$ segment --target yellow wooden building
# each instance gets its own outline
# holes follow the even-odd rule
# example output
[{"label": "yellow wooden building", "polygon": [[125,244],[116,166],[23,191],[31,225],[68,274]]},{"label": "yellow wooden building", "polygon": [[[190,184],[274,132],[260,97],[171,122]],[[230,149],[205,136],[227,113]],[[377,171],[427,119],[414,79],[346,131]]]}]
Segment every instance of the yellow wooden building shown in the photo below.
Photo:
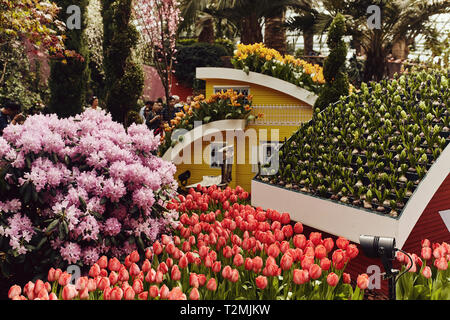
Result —
[{"label": "yellow wooden building", "polygon": [[317,98],[313,93],[282,80],[258,73],[251,72],[247,75],[244,71],[230,68],[197,68],[197,78],[206,80],[206,98],[222,90],[232,89],[240,93],[253,96],[252,112],[256,115],[263,114],[264,116],[248,123],[244,120],[227,120],[217,121],[200,126],[183,136],[183,140],[166,152],[163,158],[176,164],[177,170],[176,177],[189,170],[188,185],[196,185],[201,182],[206,185],[220,182],[221,166],[218,160],[221,156],[220,152],[225,147],[233,149],[233,158],[231,180],[229,184],[233,188],[239,185],[247,191],[251,191],[251,181],[258,171],[258,162],[264,164],[285,139],[289,138],[298,128],[300,123],[308,121],[312,118],[312,106]]}]

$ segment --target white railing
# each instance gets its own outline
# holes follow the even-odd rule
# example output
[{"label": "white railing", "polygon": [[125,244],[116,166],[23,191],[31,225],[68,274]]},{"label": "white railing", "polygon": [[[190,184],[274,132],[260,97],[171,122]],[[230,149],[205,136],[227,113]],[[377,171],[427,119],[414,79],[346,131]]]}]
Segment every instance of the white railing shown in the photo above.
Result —
[{"label": "white railing", "polygon": [[264,116],[255,120],[253,124],[256,125],[298,125],[301,123],[311,120],[312,116],[312,108],[308,106],[290,105],[258,105],[256,106],[252,106],[254,115],[263,114]]}]

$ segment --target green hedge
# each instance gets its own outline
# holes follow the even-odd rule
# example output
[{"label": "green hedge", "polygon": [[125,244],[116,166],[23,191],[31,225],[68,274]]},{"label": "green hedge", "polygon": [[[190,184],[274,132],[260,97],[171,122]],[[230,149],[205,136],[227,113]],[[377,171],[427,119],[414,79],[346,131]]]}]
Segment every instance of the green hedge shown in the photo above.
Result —
[{"label": "green hedge", "polygon": [[188,46],[178,46],[177,61],[175,68],[175,74],[179,82],[186,86],[197,88],[204,86],[204,82],[200,80],[196,79],[196,67],[222,67],[223,63],[221,59],[222,56],[227,56],[227,51],[222,45],[203,43],[195,43]]}]

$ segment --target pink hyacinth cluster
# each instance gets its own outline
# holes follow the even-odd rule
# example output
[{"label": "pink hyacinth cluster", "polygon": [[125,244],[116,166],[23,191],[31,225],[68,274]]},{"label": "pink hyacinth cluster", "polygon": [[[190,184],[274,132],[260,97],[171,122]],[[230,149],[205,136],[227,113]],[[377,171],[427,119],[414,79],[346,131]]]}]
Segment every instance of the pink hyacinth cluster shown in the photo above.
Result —
[{"label": "pink hyacinth cluster", "polygon": [[[174,225],[178,216],[171,212],[163,213],[161,207],[166,206],[160,197],[172,197],[177,184],[173,177],[176,167],[152,154],[158,148],[160,137],[156,136],[143,125],[132,125],[126,132],[122,125],[112,121],[111,116],[104,111],[90,109],[79,115],[61,120],[55,115],[36,115],[28,118],[23,125],[9,125],[0,138],[0,166],[7,169],[5,177],[9,190],[0,203],[0,212],[6,224],[0,223],[0,237],[9,237],[11,250],[20,255],[27,253],[26,244],[36,246],[44,239],[39,247],[55,249],[64,261],[71,264],[80,262],[91,266],[102,254],[124,256],[135,250],[139,239],[148,244],[152,242]],[[155,203],[160,204],[158,212],[154,208]]]}]

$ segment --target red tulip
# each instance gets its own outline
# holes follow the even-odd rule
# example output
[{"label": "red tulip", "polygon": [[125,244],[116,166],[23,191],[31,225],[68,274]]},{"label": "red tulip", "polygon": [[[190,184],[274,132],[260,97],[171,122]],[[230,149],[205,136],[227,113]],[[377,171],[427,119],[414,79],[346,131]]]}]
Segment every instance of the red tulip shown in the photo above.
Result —
[{"label": "red tulip", "polygon": [[188,268],[187,267],[189,263],[187,255],[184,255],[180,258],[178,266],[182,269]]},{"label": "red tulip", "polygon": [[316,246],[316,248],[314,250],[314,254],[316,258],[320,260],[326,257],[327,255],[327,250],[325,246],[320,244],[321,245]]},{"label": "red tulip", "polygon": [[157,271],[161,271],[164,275],[165,274],[167,273],[169,268],[168,267],[166,263],[164,262],[163,262],[159,264]]},{"label": "red tulip", "polygon": [[206,281],[206,276],[203,274],[199,274],[197,275],[199,286],[201,287],[205,285]]},{"label": "red tulip", "polygon": [[159,296],[159,290],[157,286],[153,285],[151,287],[150,285],[149,291],[150,297],[155,298]]},{"label": "red tulip", "polygon": [[306,256],[306,255],[302,257],[301,261],[301,265],[302,269],[307,270],[314,264],[314,256]]},{"label": "red tulip", "polygon": [[339,280],[339,279],[338,275],[332,272],[328,274],[327,278],[327,282],[329,286],[334,287],[338,284]]},{"label": "red tulip", "polygon": [[336,243],[337,247],[343,250],[346,250],[348,245],[349,245],[349,241],[346,238],[340,237],[336,240]]},{"label": "red tulip", "polygon": [[94,278],[100,275],[101,268],[100,267],[96,262],[94,265],[92,265],[89,272],[89,276],[93,278]]},{"label": "red tulip", "polygon": [[78,291],[82,291],[87,287],[88,283],[88,277],[81,277],[76,281],[76,285],[75,286]]},{"label": "red tulip", "polygon": [[181,288],[177,287],[175,287],[169,292],[168,297],[169,300],[186,300],[186,295],[182,292]]},{"label": "red tulip", "polygon": [[151,249],[147,249],[145,253],[146,258],[150,260],[151,259],[153,255],[153,251]]},{"label": "red tulip", "polygon": [[267,254],[272,257],[277,258],[280,252],[280,251],[279,247],[275,244],[271,244],[268,248],[267,250]]},{"label": "red tulip", "polygon": [[131,287],[127,287],[124,291],[124,299],[127,300],[135,300],[135,294],[136,296],[134,289]]},{"label": "red tulip", "polygon": [[281,214],[281,218],[280,221],[281,223],[286,225],[290,223],[291,219],[289,213],[285,213],[287,212]]},{"label": "red tulip", "polygon": [[331,265],[331,261],[327,258],[326,257],[320,260],[320,268],[321,266],[322,270],[324,270],[328,271]]},{"label": "red tulip", "polygon": [[11,299],[12,299],[17,296],[20,296],[22,292],[21,287],[17,285],[14,285],[9,289],[8,294],[8,298]]},{"label": "red tulip", "polygon": [[281,268],[286,271],[290,269],[293,263],[293,258],[288,254],[284,254],[281,259],[280,264]]},{"label": "red tulip", "polygon": [[75,286],[69,284],[65,286],[64,287],[62,291],[62,296],[63,300],[71,300],[75,298],[76,297],[78,293],[76,289],[75,290]]},{"label": "red tulip", "polygon": [[148,296],[149,292],[147,291],[145,291],[139,294],[138,295],[138,299],[141,300],[148,300]]},{"label": "red tulip", "polygon": [[105,277],[101,277],[97,284],[97,288],[100,290],[104,291],[107,287],[110,287],[110,283],[109,278]]},{"label": "red tulip", "polygon": [[359,253],[359,251],[355,244],[349,244],[346,249],[346,252],[349,258],[352,259],[356,258],[356,257]]},{"label": "red tulip", "polygon": [[263,265],[263,261],[261,257],[257,256],[252,260],[253,266],[253,270],[255,273],[259,273]]},{"label": "red tulip", "polygon": [[258,276],[255,280],[256,285],[259,289],[263,290],[267,287],[268,283],[267,277],[263,276]]},{"label": "red tulip", "polygon": [[138,275],[139,275],[140,271],[140,269],[136,263],[132,263],[129,269],[129,272],[132,277],[134,277]]},{"label": "red tulip", "polygon": [[55,277],[55,269],[53,267],[49,270],[48,275],[48,277],[47,278],[49,282],[53,282],[57,280]]},{"label": "red tulip", "polygon": [[299,234],[301,234],[303,231],[303,227],[302,223],[298,222],[294,225],[294,233]]},{"label": "red tulip", "polygon": [[430,247],[431,245],[430,241],[427,239],[425,239],[421,241],[421,244],[422,248],[425,247]]},{"label": "red tulip", "polygon": [[215,278],[210,278],[208,281],[206,286],[207,290],[212,291],[216,291],[217,287],[217,284]]},{"label": "red tulip", "polygon": [[118,259],[114,257],[115,258],[110,259],[108,265],[109,270],[112,271],[118,272],[120,269],[121,264],[119,260]]},{"label": "red tulip", "polygon": [[34,289],[34,295],[37,296],[38,294],[41,290],[41,289],[45,289],[45,286],[43,281],[39,279],[35,282]]},{"label": "red tulip", "polygon": [[431,268],[428,266],[426,266],[422,271],[422,275],[427,279],[431,278],[432,274]]},{"label": "red tulip", "polygon": [[321,244],[322,240],[322,234],[318,232],[311,232],[310,235],[309,240],[316,246],[320,244]]},{"label": "red tulip", "polygon": [[197,275],[194,273],[190,273],[189,280],[189,285],[192,287],[198,288],[199,287],[199,283]]},{"label": "red tulip", "polygon": [[80,300],[89,300],[89,292],[88,287],[85,287],[83,290],[79,291],[77,292],[79,292]]},{"label": "red tulip", "polygon": [[341,249],[335,250],[332,256],[332,259],[334,267],[339,270],[343,269],[348,260],[348,258],[346,252]]},{"label": "red tulip", "polygon": [[97,262],[97,263],[101,269],[106,269],[108,265],[108,260],[106,256],[102,256]]},{"label": "red tulip", "polygon": [[58,281],[59,285],[64,286],[68,285],[70,283],[72,276],[72,275],[66,272],[63,272],[59,277]]},{"label": "red tulip", "polygon": [[157,284],[158,282],[158,284],[163,282],[164,275],[163,274],[161,271],[156,271],[155,277],[154,280]]},{"label": "red tulip", "polygon": [[88,279],[87,287],[89,292],[92,292],[96,290],[97,289],[97,285],[95,280],[93,279]]},{"label": "red tulip", "polygon": [[297,248],[304,249],[306,245],[306,237],[302,234],[298,234],[294,236],[293,239],[294,246]]},{"label": "red tulip", "polygon": [[111,271],[111,272],[108,278],[109,278],[109,280],[112,286],[113,286],[118,282],[119,278],[118,274],[114,271]]},{"label": "red tulip", "polygon": [[229,279],[231,282],[236,283],[239,279],[239,271],[237,269],[233,269],[231,275]]},{"label": "red tulip", "polygon": [[157,255],[160,255],[162,253],[163,249],[161,245],[157,239],[153,245],[153,253]]},{"label": "red tulip", "polygon": [[191,291],[189,297],[190,300],[199,300],[200,296],[198,289],[195,286]]},{"label": "red tulip", "polygon": [[228,279],[230,279],[231,278],[232,270],[230,266],[228,265],[223,268],[222,273],[223,278]]},{"label": "red tulip", "polygon": [[368,288],[369,283],[369,279],[367,274],[362,274],[358,276],[357,281],[357,286],[362,290],[364,290]]},{"label": "red tulip", "polygon": [[114,287],[111,292],[110,295],[110,299],[113,300],[122,300],[124,294],[122,289],[119,287]]},{"label": "red tulip", "polygon": [[129,280],[129,275],[128,271],[124,268],[121,268],[119,271],[119,275],[118,273],[119,279],[120,281],[124,282]]},{"label": "red tulip", "polygon": [[217,273],[221,271],[221,262],[219,261],[215,261],[212,266],[212,268],[211,268],[214,273]]},{"label": "red tulip", "polygon": [[53,300],[58,300],[58,298],[55,293],[54,294],[53,292],[49,294],[49,300],[55,301]]},{"label": "red tulip", "polygon": [[346,273],[343,273],[343,283],[348,284],[352,283],[351,282],[351,278],[350,274]]},{"label": "red tulip", "polygon": [[321,267],[316,264],[314,264],[309,268],[309,272],[310,278],[315,280],[321,277],[322,273],[322,271]]},{"label": "red tulip", "polygon": [[293,282],[298,285],[301,285],[309,281],[309,272],[306,270],[304,270],[294,269],[293,274]]},{"label": "red tulip", "polygon": [[160,289],[160,295],[161,299],[168,299],[170,291],[168,287],[164,284]]},{"label": "red tulip", "polygon": [[132,287],[136,294],[139,294],[143,292],[144,290],[143,283],[140,279],[136,279],[133,281],[133,285]]},{"label": "red tulip", "polygon": [[253,262],[251,258],[247,257],[245,260],[244,266],[247,271],[249,271],[253,269]]},{"label": "red tulip", "polygon": [[441,257],[441,258],[435,260],[434,263],[434,264],[437,269],[442,271],[447,270],[448,267],[448,263],[445,257]]},{"label": "red tulip", "polygon": [[238,254],[234,256],[233,263],[236,267],[238,267],[244,264],[244,259],[241,254]]},{"label": "red tulip", "polygon": [[325,247],[327,251],[327,253],[331,252],[334,246],[334,242],[332,238],[327,238],[323,240],[323,244]]},{"label": "red tulip", "polygon": [[429,247],[425,246],[423,247],[422,248],[421,253],[421,257],[425,260],[430,260],[432,256],[432,249]]}]

